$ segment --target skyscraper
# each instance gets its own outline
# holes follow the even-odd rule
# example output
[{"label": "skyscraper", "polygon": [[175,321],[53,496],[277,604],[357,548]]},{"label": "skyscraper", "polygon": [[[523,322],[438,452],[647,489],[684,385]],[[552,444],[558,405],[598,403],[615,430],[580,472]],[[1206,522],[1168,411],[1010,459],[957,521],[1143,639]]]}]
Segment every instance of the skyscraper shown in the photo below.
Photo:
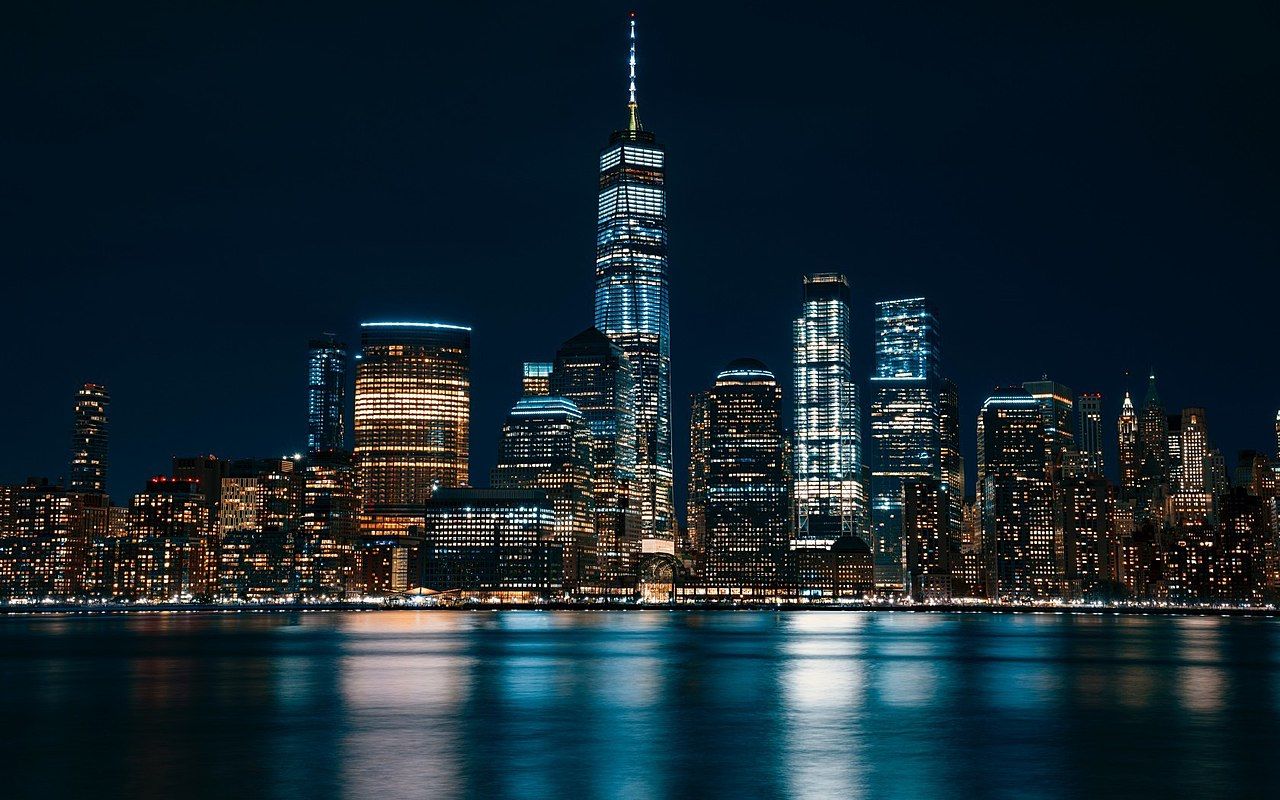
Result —
[{"label": "skyscraper", "polygon": [[636,497],[636,467],[637,463],[635,393],[630,362],[624,352],[596,328],[590,327],[566,341],[557,352],[551,376],[552,394],[571,400],[582,413],[592,434],[593,482],[597,559],[603,585],[614,590],[633,591],[640,546],[639,502]]},{"label": "skyscraper", "polygon": [[327,450],[311,454],[305,462],[301,533],[295,556],[299,596],[306,598],[342,598],[356,586],[354,545],[358,531],[359,500],[351,454],[343,450]]},{"label": "skyscraper", "polygon": [[1023,387],[1009,387],[998,391],[984,402],[978,421],[978,471],[984,545],[994,580],[991,595],[1006,599],[1046,599],[1057,595],[1060,590],[1062,555],[1058,537],[1053,483],[1047,479],[1046,442],[1054,439],[1046,434],[1046,416],[1041,402]]},{"label": "skyscraper", "polygon": [[825,273],[805,276],[802,314],[793,324],[795,398],[794,403],[794,467],[796,524],[791,547],[829,547],[842,535],[866,536],[866,493],[861,481],[862,468],[860,422],[857,389],[853,379],[849,344],[850,286],[844,275]]},{"label": "skyscraper", "polygon": [[1120,415],[1117,422],[1118,436],[1118,448],[1120,487],[1120,495],[1122,499],[1131,500],[1137,496],[1140,461],[1139,458],[1138,417],[1129,393],[1126,391]]},{"label": "skyscraper", "polygon": [[109,394],[104,386],[86,383],[78,390],[74,410],[73,437],[69,491],[87,494],[105,494],[108,460],[108,425],[107,410],[109,403]]},{"label": "skyscraper", "polygon": [[944,378],[939,389],[938,400],[940,455],[942,488],[947,493],[948,511],[948,535],[954,540],[960,540],[963,524],[966,483],[965,467],[960,445],[960,413],[958,388],[954,381]]},{"label": "skyscraper", "polygon": [[1164,499],[1168,492],[1171,475],[1171,464],[1168,419],[1156,387],[1155,374],[1149,376],[1148,388],[1138,426],[1138,454],[1139,458],[1138,481],[1138,509],[1139,521],[1162,517]]},{"label": "skyscraper", "polygon": [[362,324],[362,355],[357,369],[354,420],[355,442],[354,452],[365,509],[361,527],[368,532],[379,526],[378,517],[399,517],[411,507],[420,508],[435,487],[459,487],[468,483],[470,394],[470,327],[430,322],[367,322]]},{"label": "skyscraper", "polygon": [[1022,385],[1040,405],[1044,421],[1043,429],[1045,461],[1051,479],[1056,479],[1069,453],[1075,451],[1074,395],[1069,387],[1047,379],[1027,382]]},{"label": "skyscraper", "polygon": [[227,477],[223,478],[222,503],[216,524],[219,533],[218,572],[220,595],[227,598],[260,600],[293,594],[294,554],[300,530],[304,485],[300,462],[287,458],[263,458],[259,459],[239,459],[231,462]]},{"label": "skyscraper", "polygon": [[706,535],[705,574],[708,581],[746,586],[770,586],[777,581],[787,553],[790,506],[781,413],[782,392],[772,372],[756,359],[737,359],[718,374],[714,385],[706,394],[706,431],[704,460],[707,466],[705,512]]},{"label": "skyscraper", "polygon": [[627,354],[634,375],[637,437],[636,483],[644,549],[674,551],[673,487],[670,398],[670,346],[665,177],[665,153],[653,133],[641,127],[636,99],[636,37],[634,13],[630,21],[628,122],[625,128],[614,132],[600,155],[596,259],[595,325]]},{"label": "skyscraper", "polygon": [[1094,392],[1080,394],[1078,404],[1078,431],[1076,445],[1087,470],[1091,473],[1101,474],[1103,470],[1102,421],[1102,394]]},{"label": "skyscraper", "polygon": [[347,354],[346,345],[338,341],[335,335],[326,333],[323,338],[310,340],[308,347],[308,426],[307,447],[309,453],[325,450],[338,450],[345,448],[345,423],[344,416],[346,401]]},{"label": "skyscraper", "polygon": [[[902,527],[904,485],[913,479],[941,479],[938,393],[939,335],[935,312],[924,298],[876,302],[876,364],[871,380],[871,532],[878,588],[893,590],[905,590],[906,547]],[[934,494],[940,493],[940,486],[933,485]]]},{"label": "skyscraper", "polygon": [[593,489],[593,461],[591,432],[582,412],[572,400],[556,396],[527,396],[519,399],[509,414],[502,428],[498,459],[492,474],[492,486],[496,489],[542,489],[552,503],[555,515],[555,535],[563,555],[564,585],[569,589],[598,584],[599,572],[596,559]]},{"label": "skyscraper", "polygon": [[694,393],[691,399],[690,430],[690,453],[686,516],[688,547],[700,563],[705,554],[707,486],[710,469],[709,395],[707,391]]}]

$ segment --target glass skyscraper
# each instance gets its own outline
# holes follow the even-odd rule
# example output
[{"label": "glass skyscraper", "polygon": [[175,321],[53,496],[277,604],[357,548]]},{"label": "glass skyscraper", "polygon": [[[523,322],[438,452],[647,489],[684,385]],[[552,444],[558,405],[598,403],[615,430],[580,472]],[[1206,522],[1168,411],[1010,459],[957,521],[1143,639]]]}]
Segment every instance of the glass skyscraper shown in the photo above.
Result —
[{"label": "glass skyscraper", "polygon": [[591,432],[597,561],[603,585],[608,589],[633,589],[639,549],[640,527],[635,485],[637,470],[635,391],[631,365],[625,353],[593,326],[566,341],[557,352],[550,378],[550,390],[553,395],[571,400],[581,412]]},{"label": "glass skyscraper", "polygon": [[108,447],[108,429],[107,408],[109,404],[109,395],[105,387],[87,382],[77,393],[74,409],[73,436],[69,489],[73,492],[91,494],[104,494],[106,490]]},{"label": "glass skyscraper", "polygon": [[573,401],[563,397],[536,395],[519,398],[502,427],[498,459],[490,480],[494,489],[538,489],[546,492],[555,512],[555,536],[562,549],[565,587],[570,589],[598,584],[599,576],[596,559],[593,489],[593,462],[591,430],[582,412]]},{"label": "glass skyscraper", "polygon": [[665,178],[665,154],[652,132],[642,128],[638,118],[635,88],[635,15],[630,22],[628,125],[613,133],[599,158],[599,185],[596,248],[595,325],[627,354],[634,374],[638,444],[636,474],[644,549],[673,551],[673,487],[671,425],[669,304]]},{"label": "glass skyscraper", "polygon": [[845,275],[825,273],[805,276],[802,313],[793,326],[795,400],[794,405],[794,469],[796,522],[791,543],[793,548],[829,547],[842,535],[866,536],[866,495],[861,480],[862,465],[860,423],[857,389],[853,380],[849,340],[851,290]]},{"label": "glass skyscraper", "polygon": [[344,413],[346,401],[347,352],[346,345],[338,341],[333,334],[325,334],[323,338],[311,340],[308,347],[308,433],[307,444],[308,452],[313,453],[324,450],[339,450],[345,447],[345,430]]},{"label": "glass skyscraper", "polygon": [[751,586],[767,586],[777,581],[786,558],[790,512],[786,452],[781,413],[782,392],[774,376],[761,361],[741,358],[730,363],[717,377],[714,385],[706,394],[707,435],[703,438],[705,475],[705,575],[709,581]]},{"label": "glass skyscraper", "polygon": [[871,382],[872,399],[870,424],[872,453],[871,490],[871,527],[877,586],[890,590],[905,590],[906,543],[903,534],[903,487],[912,480],[941,479],[939,400],[939,335],[935,312],[924,297],[876,302],[876,360]]},{"label": "glass skyscraper", "polygon": [[[470,327],[428,322],[367,322],[362,324],[362,353],[357,370],[354,407],[355,459],[367,516],[400,515],[394,507],[421,506],[436,487],[459,487],[468,484],[470,395]],[[361,525],[367,530],[374,526],[367,522]]]}]

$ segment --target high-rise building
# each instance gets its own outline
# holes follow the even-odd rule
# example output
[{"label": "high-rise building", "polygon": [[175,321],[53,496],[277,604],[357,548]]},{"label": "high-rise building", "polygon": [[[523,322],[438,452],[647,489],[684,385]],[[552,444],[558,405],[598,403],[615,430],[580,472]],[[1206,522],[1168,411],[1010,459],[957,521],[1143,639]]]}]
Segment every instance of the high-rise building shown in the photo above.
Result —
[{"label": "high-rise building", "polygon": [[217,539],[209,502],[194,479],[156,477],[149,482],[146,490],[134,496],[130,505],[126,536],[118,548],[120,564],[116,570],[112,595],[127,600],[167,601],[196,598],[210,599],[216,591]]},{"label": "high-rise building", "polygon": [[345,448],[345,419],[348,355],[346,345],[338,341],[335,335],[326,333],[323,338],[310,340],[308,347],[308,390],[307,394],[308,422],[307,448],[309,453],[324,450],[339,450]]},{"label": "high-rise building", "polygon": [[221,501],[222,480],[227,476],[230,462],[212,455],[174,456],[172,460],[172,477],[180,483],[187,484],[204,497],[210,505],[215,522]]},{"label": "high-rise building", "polygon": [[776,379],[763,363],[754,359],[736,359],[718,374],[714,385],[706,394],[706,435],[701,459],[706,465],[705,546],[704,575],[709,583],[762,587],[776,584],[787,558],[790,508],[788,481],[781,411],[782,393]]},{"label": "high-rise building", "polygon": [[1076,450],[1074,410],[1074,395],[1069,387],[1047,379],[1027,382],[1022,385],[1040,405],[1044,421],[1045,460],[1052,480],[1060,475],[1068,454]]},{"label": "high-rise building", "polygon": [[796,519],[791,546],[828,548],[843,535],[867,536],[866,493],[862,481],[861,435],[857,387],[853,380],[849,341],[851,291],[844,275],[824,273],[805,276],[802,313],[793,326],[795,396],[794,401],[794,500]]},{"label": "high-rise building", "polygon": [[978,421],[978,472],[984,545],[988,564],[994,575],[993,595],[1005,599],[1047,599],[1059,595],[1062,562],[1053,483],[1047,478],[1046,443],[1053,440],[1047,434],[1043,403],[1022,387],[1011,387],[998,391],[984,402]]},{"label": "high-rise building", "polygon": [[708,481],[710,470],[710,444],[709,396],[707,391],[694,393],[691,399],[690,432],[690,454],[686,516],[688,548],[700,566],[705,555],[706,533],[706,510]]},{"label": "high-rise building", "polygon": [[294,595],[296,589],[294,555],[300,532],[304,484],[301,462],[286,458],[263,458],[232,460],[227,477],[223,478],[222,501],[218,517],[219,561],[218,565],[219,593],[224,598],[242,600],[262,600]]},{"label": "high-rise building", "polygon": [[591,432],[582,412],[572,400],[556,396],[525,396],[514,405],[502,428],[498,459],[492,474],[492,488],[543,490],[552,503],[555,514],[554,532],[563,556],[563,583],[567,589],[598,585],[599,569],[596,560],[596,540],[593,494],[593,460]]},{"label": "high-rise building", "polygon": [[551,378],[552,394],[571,400],[582,413],[592,434],[593,480],[597,558],[602,584],[610,590],[634,591],[637,565],[640,550],[640,510],[636,489],[637,448],[635,414],[635,392],[630,361],[621,349],[593,326],[566,341],[557,352]]},{"label": "high-rise building", "polygon": [[949,517],[948,501],[940,480],[933,476],[908,477],[902,484],[902,530],[907,577],[906,584],[913,599],[926,602],[948,601],[952,595],[951,541],[948,535]]},{"label": "high-rise building", "polygon": [[46,480],[34,478],[19,486],[5,487],[0,496],[0,515],[4,515],[0,527],[0,599],[19,599],[71,598],[82,593],[87,546],[87,539],[79,522],[84,502],[92,495],[70,492]]},{"label": "high-rise building", "polygon": [[547,362],[524,362],[522,372],[522,392],[524,396],[546,396],[550,394],[550,379],[554,364]]},{"label": "high-rise building", "polygon": [[903,488],[910,480],[941,479],[939,400],[939,335],[935,312],[924,298],[876,302],[876,367],[871,379],[871,535],[876,564],[876,584],[882,589],[898,591],[906,589],[906,544],[903,534]]},{"label": "high-rise building", "polygon": [[105,495],[108,461],[108,425],[107,410],[109,403],[109,394],[104,386],[86,383],[78,390],[74,409],[73,438],[70,477],[68,487],[71,492]]},{"label": "high-rise building", "polygon": [[1105,477],[1097,473],[1065,477],[1061,487],[1063,527],[1063,555],[1065,594],[1071,598],[1089,597],[1110,580],[1111,549],[1109,536],[1112,520],[1111,489]]},{"label": "high-rise building", "polygon": [[470,327],[433,322],[367,322],[362,324],[362,353],[357,369],[354,418],[355,445],[354,451],[364,507],[361,519],[362,532],[373,534],[401,531],[404,518],[420,516],[419,509],[436,487],[459,487],[468,484],[470,396]]},{"label": "high-rise building", "polygon": [[1078,405],[1078,432],[1076,442],[1077,448],[1089,473],[1102,474],[1104,465],[1103,454],[1102,394],[1094,392],[1080,394]]},{"label": "high-rise building", "polygon": [[958,388],[953,380],[943,379],[938,393],[939,445],[942,487],[947,496],[948,508],[948,534],[954,540],[960,540],[963,525],[966,484],[965,466],[960,444],[960,410]]},{"label": "high-rise building", "polygon": [[543,491],[508,489],[440,489],[426,502],[424,544],[425,586],[439,590],[460,590],[467,595],[517,600],[560,595],[562,589],[561,549],[555,533],[555,515],[552,502]]},{"label": "high-rise building", "polygon": [[1139,423],[1137,414],[1129,393],[1125,392],[1122,410],[1117,422],[1118,436],[1118,448],[1120,487],[1120,496],[1127,500],[1135,498],[1138,493],[1140,460],[1139,455]]},{"label": "high-rise building", "polygon": [[358,531],[359,497],[356,488],[355,472],[350,453],[343,450],[327,450],[309,454],[303,468],[304,479],[301,531],[295,555],[297,586],[299,597],[311,599],[341,599],[357,587],[355,569],[354,546]]},{"label": "high-rise building", "polygon": [[1171,478],[1171,460],[1169,448],[1169,422],[1156,387],[1155,378],[1153,373],[1149,379],[1147,392],[1139,419],[1138,436],[1139,467],[1138,472],[1138,511],[1140,521],[1162,517]]},{"label": "high-rise building", "polygon": [[1179,416],[1170,418],[1170,449],[1177,457],[1171,459],[1172,475],[1170,480],[1169,515],[1173,522],[1186,518],[1211,519],[1213,515],[1215,487],[1212,453],[1208,438],[1205,409],[1201,408],[1185,408]]},{"label": "high-rise building", "polygon": [[633,371],[637,440],[636,482],[643,546],[647,550],[673,552],[675,535],[671,429],[669,295],[665,176],[665,153],[652,133],[640,124],[636,99],[635,15],[630,19],[629,94],[627,127],[614,132],[599,157],[599,183],[596,256],[595,326],[626,353]]}]

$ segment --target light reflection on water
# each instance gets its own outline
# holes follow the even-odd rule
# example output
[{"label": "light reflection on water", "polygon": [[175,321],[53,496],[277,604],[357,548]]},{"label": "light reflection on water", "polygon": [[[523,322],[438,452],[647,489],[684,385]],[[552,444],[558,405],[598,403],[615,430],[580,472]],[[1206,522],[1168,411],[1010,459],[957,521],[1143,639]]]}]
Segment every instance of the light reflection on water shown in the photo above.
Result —
[{"label": "light reflection on water", "polygon": [[374,613],[12,618],[0,620],[0,706],[7,736],[0,750],[7,797],[126,796],[138,798],[591,797],[1190,797],[1268,795],[1280,784],[1280,624],[1272,620],[1106,616],[873,613],[476,612],[472,613],[378,612]]}]

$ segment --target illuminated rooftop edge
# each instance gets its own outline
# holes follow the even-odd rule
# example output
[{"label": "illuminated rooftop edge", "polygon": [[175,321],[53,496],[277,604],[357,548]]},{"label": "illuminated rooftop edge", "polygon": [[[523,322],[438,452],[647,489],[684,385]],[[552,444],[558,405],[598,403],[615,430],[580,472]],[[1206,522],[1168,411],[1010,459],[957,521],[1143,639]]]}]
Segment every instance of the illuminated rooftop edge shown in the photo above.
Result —
[{"label": "illuminated rooftop edge", "polygon": [[430,322],[418,322],[392,321],[390,322],[367,322],[361,323],[361,327],[418,327],[440,329],[471,331],[471,327],[444,323]]}]

